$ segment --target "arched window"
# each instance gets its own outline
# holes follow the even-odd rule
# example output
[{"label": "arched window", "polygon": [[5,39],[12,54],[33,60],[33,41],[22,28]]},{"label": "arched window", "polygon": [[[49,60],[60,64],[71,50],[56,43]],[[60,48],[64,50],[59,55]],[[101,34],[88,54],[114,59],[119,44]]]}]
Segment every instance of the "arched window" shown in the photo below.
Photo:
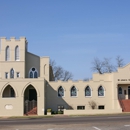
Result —
[{"label": "arched window", "polygon": [[98,96],[104,96],[104,89],[101,85],[98,89]]},{"label": "arched window", "polygon": [[14,72],[13,67],[10,71],[10,78],[14,78]]},{"label": "arched window", "polygon": [[120,86],[118,89],[118,94],[122,94],[122,88]]},{"label": "arched window", "polygon": [[33,72],[31,70],[30,74],[30,78],[33,78]]},{"label": "arched window", "polygon": [[37,73],[37,71],[35,71],[34,74],[34,78],[38,78]]},{"label": "arched window", "polygon": [[88,85],[85,89],[85,96],[91,96],[91,90],[89,86]]},{"label": "arched window", "polygon": [[58,89],[58,97],[63,97],[64,95],[64,90],[62,86],[61,85]]},{"label": "arched window", "polygon": [[75,86],[74,85],[71,89],[71,96],[77,96],[77,90]]},{"label": "arched window", "polygon": [[16,61],[19,60],[19,47],[17,45],[15,48],[15,59]]},{"label": "arched window", "polygon": [[15,92],[13,88],[9,85],[4,89],[2,96],[3,97],[7,97],[5,98],[10,97],[15,97]]},{"label": "arched window", "polygon": [[7,46],[5,52],[5,60],[8,61],[10,60],[10,51],[9,46]]},{"label": "arched window", "polygon": [[35,69],[34,67],[30,69],[29,74],[29,78],[38,78],[38,70],[37,72],[36,67]]}]

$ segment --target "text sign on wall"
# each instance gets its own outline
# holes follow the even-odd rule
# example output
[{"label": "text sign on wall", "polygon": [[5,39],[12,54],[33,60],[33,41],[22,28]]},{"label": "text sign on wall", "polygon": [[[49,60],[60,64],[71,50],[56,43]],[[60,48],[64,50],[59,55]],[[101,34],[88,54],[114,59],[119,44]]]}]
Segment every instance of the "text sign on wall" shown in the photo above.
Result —
[{"label": "text sign on wall", "polygon": [[118,79],[118,81],[130,81],[130,79]]}]

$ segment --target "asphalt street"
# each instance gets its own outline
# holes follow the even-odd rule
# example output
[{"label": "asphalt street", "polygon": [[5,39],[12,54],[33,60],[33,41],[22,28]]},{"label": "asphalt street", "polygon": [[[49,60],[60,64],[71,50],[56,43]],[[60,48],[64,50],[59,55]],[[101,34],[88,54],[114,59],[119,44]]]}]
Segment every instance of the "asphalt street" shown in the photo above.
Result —
[{"label": "asphalt street", "polygon": [[14,118],[8,119],[0,119],[0,130],[130,130],[130,115],[103,115],[101,116],[57,116],[45,118],[41,117],[41,118],[24,118],[12,119]]}]

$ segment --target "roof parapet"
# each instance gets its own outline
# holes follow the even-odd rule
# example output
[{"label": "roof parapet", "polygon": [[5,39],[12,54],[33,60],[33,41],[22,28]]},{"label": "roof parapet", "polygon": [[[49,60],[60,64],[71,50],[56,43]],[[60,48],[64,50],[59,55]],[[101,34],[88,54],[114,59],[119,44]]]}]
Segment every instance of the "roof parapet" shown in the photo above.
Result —
[{"label": "roof parapet", "polygon": [[6,37],[0,37],[0,39],[6,39]]},{"label": "roof parapet", "polygon": [[19,38],[21,39],[25,39],[27,38],[23,36],[21,37]]},{"label": "roof parapet", "polygon": [[14,37],[10,37],[10,39],[17,39]]},{"label": "roof parapet", "polygon": [[10,39],[8,39],[5,37],[0,37],[1,40],[10,41],[19,41],[23,40],[27,41],[26,38],[27,37],[21,37],[18,39],[17,39],[14,37],[10,37]]},{"label": "roof parapet", "polygon": [[49,82],[62,83],[78,83],[81,82],[79,83],[85,82],[89,82],[94,80],[85,81],[83,80],[70,80],[66,81],[58,80],[56,81],[51,81]]}]

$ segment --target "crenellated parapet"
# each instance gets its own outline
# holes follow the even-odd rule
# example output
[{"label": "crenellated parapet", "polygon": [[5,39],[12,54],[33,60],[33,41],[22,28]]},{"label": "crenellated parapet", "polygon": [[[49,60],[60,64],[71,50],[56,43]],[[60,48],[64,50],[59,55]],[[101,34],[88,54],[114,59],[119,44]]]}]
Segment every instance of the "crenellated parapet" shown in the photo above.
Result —
[{"label": "crenellated parapet", "polygon": [[26,37],[21,37],[18,39],[17,39],[14,37],[10,37],[10,39],[8,39],[5,37],[0,37],[1,41],[5,42],[16,41],[23,41],[27,42]]},{"label": "crenellated parapet", "polygon": [[1,43],[1,51],[5,51],[5,49],[8,45],[10,49],[10,50],[14,51],[15,47],[18,46],[20,46],[18,47],[22,50],[26,50],[27,52],[27,47],[28,43],[26,39],[26,37],[21,37],[18,39],[17,39],[14,37],[10,37],[10,39],[9,39],[5,37],[0,37]]},{"label": "crenellated parapet", "polygon": [[57,81],[51,81],[49,82],[62,83],[87,83],[93,80],[83,81],[85,80],[71,80],[65,81],[59,80]]}]

